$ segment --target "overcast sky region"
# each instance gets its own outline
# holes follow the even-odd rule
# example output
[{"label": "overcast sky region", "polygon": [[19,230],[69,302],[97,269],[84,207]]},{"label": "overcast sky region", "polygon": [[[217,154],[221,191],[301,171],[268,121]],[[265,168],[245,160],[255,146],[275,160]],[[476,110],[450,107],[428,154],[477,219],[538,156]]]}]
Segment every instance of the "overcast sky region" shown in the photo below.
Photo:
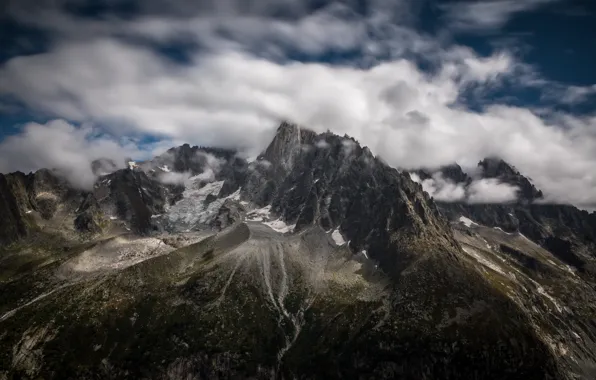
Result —
[{"label": "overcast sky region", "polygon": [[[488,156],[499,157],[514,165],[544,192],[547,202],[570,203],[589,210],[596,203],[596,2],[585,0],[495,0],[475,1],[383,0],[172,0],[3,0],[0,4],[0,172],[55,167],[67,172],[75,185],[84,188],[94,181],[88,163],[105,156],[124,162],[125,158],[145,159],[183,143],[235,148],[250,158],[262,150],[271,139],[280,120],[289,120],[320,132],[329,131],[352,136],[390,164],[401,169],[434,168],[456,162],[469,169]],[[484,181],[476,184],[468,201],[481,201],[487,188],[493,202],[511,199],[511,188]],[[459,188],[445,188],[447,198],[458,197]]]}]

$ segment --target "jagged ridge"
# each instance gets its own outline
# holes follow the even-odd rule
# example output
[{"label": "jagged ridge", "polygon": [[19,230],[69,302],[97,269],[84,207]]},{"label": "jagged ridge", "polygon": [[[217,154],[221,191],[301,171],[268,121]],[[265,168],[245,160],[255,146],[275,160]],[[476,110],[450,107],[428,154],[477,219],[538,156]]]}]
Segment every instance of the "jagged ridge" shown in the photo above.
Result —
[{"label": "jagged ridge", "polygon": [[[20,277],[10,284],[10,289],[30,289],[28,303],[10,298],[11,307],[0,322],[8,333],[0,338],[2,368],[9,368],[8,374],[65,378],[117,377],[178,378],[199,374],[211,377],[297,378],[473,378],[567,378],[569,373],[533,327],[531,318],[489,277],[483,276],[463,253],[439,207],[405,174],[386,165],[354,140],[329,133],[318,134],[285,122],[265,152],[250,165],[228,152],[206,152],[221,159],[221,168],[213,180],[223,182],[213,197],[205,197],[200,208],[226,197],[212,225],[233,225],[215,236],[191,245],[193,230],[207,228],[205,224],[191,226],[189,234],[161,235],[158,214],[167,213],[170,205],[179,201],[179,187],[166,187],[158,182],[164,163],[199,176],[209,164],[205,149],[186,146],[174,149],[171,155],[102,177],[97,187],[72,214],[97,210],[110,220],[113,211],[118,223],[139,233],[151,232],[169,247],[124,267],[81,273],[81,258],[99,254],[106,244],[91,236],[93,247],[76,245],[33,272],[36,276]],[[295,229],[289,236],[276,233],[257,220],[245,224],[245,214],[264,209]],[[74,339],[92,331],[100,332],[87,343]],[[307,277],[319,269],[326,280],[311,282]],[[360,297],[362,291],[380,286],[374,297]],[[86,361],[73,360],[72,352],[85,353]],[[40,283],[53,290],[39,294]],[[204,187],[204,181],[198,180],[188,186]],[[349,243],[333,241],[338,233]],[[318,263],[316,257],[333,258]],[[205,159],[194,161],[197,153]]]}]

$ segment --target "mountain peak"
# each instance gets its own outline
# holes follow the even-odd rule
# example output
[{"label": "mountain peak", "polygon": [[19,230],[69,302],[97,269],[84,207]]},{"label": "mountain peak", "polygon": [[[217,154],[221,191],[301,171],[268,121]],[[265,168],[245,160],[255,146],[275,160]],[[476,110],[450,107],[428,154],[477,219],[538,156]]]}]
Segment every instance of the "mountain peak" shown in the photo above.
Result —
[{"label": "mountain peak", "polygon": [[478,167],[482,168],[483,172],[483,176],[486,178],[495,178],[501,176],[506,176],[521,175],[514,167],[503,160],[499,158],[495,157],[489,157],[482,160],[478,163]]},{"label": "mountain peak", "polygon": [[479,162],[478,165],[482,170],[482,176],[485,178],[495,178],[505,183],[516,186],[520,189],[519,194],[521,200],[531,201],[543,197],[542,191],[538,190],[530,181],[530,180],[519,172],[516,168],[500,158],[494,157],[489,157]]},{"label": "mountain peak", "polygon": [[286,133],[291,133],[295,131],[300,131],[300,127],[296,124],[286,120],[285,120],[280,123],[280,124],[277,129],[277,133],[275,134]]},{"label": "mountain peak", "polygon": [[273,164],[275,170],[289,170],[293,164],[296,156],[300,154],[303,144],[308,144],[312,142],[316,136],[315,132],[301,128],[296,124],[285,121],[283,121],[278,128],[275,136],[261,157]]}]

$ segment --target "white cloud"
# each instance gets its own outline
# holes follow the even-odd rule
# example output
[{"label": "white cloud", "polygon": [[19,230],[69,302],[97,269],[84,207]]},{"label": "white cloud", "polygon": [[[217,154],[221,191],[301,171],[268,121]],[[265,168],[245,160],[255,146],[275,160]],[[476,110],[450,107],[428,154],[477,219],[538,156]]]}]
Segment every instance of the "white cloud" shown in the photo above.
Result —
[{"label": "white cloud", "polygon": [[576,104],[585,101],[590,97],[596,95],[596,84],[589,86],[565,86],[564,90],[563,95],[559,100],[560,102],[568,104]]},{"label": "white cloud", "polygon": [[[180,67],[167,62],[147,50],[110,40],[99,40],[92,43],[66,45],[51,53],[14,59],[0,70],[0,87],[35,108],[80,121],[100,121],[112,128],[112,134],[152,134],[168,140],[246,149],[255,156],[264,148],[279,120],[287,118],[321,132],[329,129],[341,135],[345,133],[356,138],[392,165],[405,168],[436,167],[449,163],[474,164],[486,156],[498,156],[514,164],[554,200],[578,203],[596,201],[594,178],[587,176],[596,166],[596,137],[590,132],[596,124],[595,119],[566,116],[554,124],[523,108],[492,106],[479,113],[457,106],[458,93],[470,85],[483,86],[497,75],[509,75],[501,55],[494,56],[494,65],[488,58],[476,59],[467,51],[453,58],[434,76],[423,74],[414,64],[402,59],[378,64],[368,69],[301,63],[282,64],[235,52],[195,57],[192,65]],[[574,183],[573,191],[558,185],[563,179]]]},{"label": "white cloud", "polygon": [[159,175],[158,178],[159,181],[165,184],[182,185],[186,183],[191,176],[191,172],[164,172]]},{"label": "white cloud", "polygon": [[414,173],[409,173],[411,178],[414,182],[420,183],[426,192],[437,201],[446,202],[488,203],[503,203],[516,201],[517,197],[518,187],[503,183],[496,179],[474,179],[470,184],[462,183],[456,183],[448,179],[444,178],[440,172],[436,172],[429,178],[422,180],[418,174]]},{"label": "white cloud", "polygon": [[204,170],[209,170],[214,173],[218,173],[221,169],[223,165],[225,165],[226,161],[211,154],[199,150],[196,154],[198,158],[204,160]]},{"label": "white cloud", "polygon": [[[471,57],[462,62],[452,61],[448,70],[429,80],[412,64],[404,60],[380,64],[369,70],[300,63],[281,64],[235,52],[204,56],[198,55],[191,66],[178,68],[148,50],[123,44],[113,40],[97,40],[92,43],[66,44],[51,53],[13,59],[0,70],[0,88],[21,99],[31,107],[78,121],[94,120],[117,126],[113,128],[113,133],[147,133],[209,145],[213,144],[249,148],[263,144],[263,137],[278,120],[287,117],[318,129],[341,125],[349,132],[369,122],[381,123],[380,118],[411,111],[421,102],[429,107],[454,102],[458,96],[456,68],[467,71]],[[482,82],[485,77],[473,76],[464,80]],[[498,64],[497,71],[502,72],[503,68]],[[254,132],[247,135],[245,129]]]},{"label": "white cloud", "polygon": [[412,173],[408,173],[410,177],[412,180],[413,181],[417,183],[422,184],[422,180],[418,174],[411,172]]},{"label": "white cloud", "polygon": [[21,171],[28,172],[43,168],[55,169],[64,176],[76,187],[83,189],[90,189],[94,184],[96,177],[92,170],[92,160],[108,157],[119,167],[124,168],[126,157],[139,157],[146,156],[146,152],[140,151],[134,141],[119,140],[101,135],[97,135],[97,131],[89,127],[78,128],[62,120],[55,120],[44,125],[35,123],[30,123],[25,126],[21,134],[8,137],[0,143],[0,172]]},{"label": "white cloud", "polygon": [[[225,163],[225,160],[219,158],[211,154],[201,151],[197,151],[195,157],[193,158],[196,163],[201,163],[203,172],[195,176],[195,179],[205,182],[213,182],[215,179],[217,174]],[[159,174],[158,179],[161,182],[167,184],[184,185],[193,174],[189,171],[183,172],[178,172],[169,171]],[[166,152],[149,164],[156,166],[161,166],[166,165],[173,168],[175,156],[172,152]]]},{"label": "white cloud", "polygon": [[471,30],[475,31],[497,29],[503,27],[512,17],[518,13],[535,9],[549,3],[555,2],[560,0],[486,0],[482,1],[462,1],[444,4],[440,7],[446,11],[446,17],[452,28],[463,30]]},{"label": "white cloud", "polygon": [[[539,115],[527,109],[496,104],[474,112],[459,104],[460,95],[468,91],[489,91],[505,80],[516,82],[522,66],[513,55],[505,51],[484,58],[461,46],[445,46],[439,41],[392,22],[387,15],[398,14],[403,3],[384,12],[379,2],[366,18],[352,14],[345,6],[329,7],[310,15],[297,0],[284,5],[300,16],[289,21],[270,17],[265,0],[239,16],[240,2],[224,3],[204,16],[182,11],[182,2],[174,14],[161,15],[148,5],[145,17],[132,21],[37,18],[61,36],[48,53],[14,58],[0,67],[0,95],[12,95],[32,109],[79,122],[99,122],[117,147],[122,136],[155,136],[166,141],[152,146],[158,152],[172,142],[239,148],[254,157],[265,147],[279,121],[286,118],[321,132],[327,131],[353,136],[390,164],[402,168],[437,167],[455,162],[472,167],[485,156],[498,156],[515,165],[545,192],[548,201],[571,202],[580,205],[596,203],[596,179],[592,174],[596,165],[596,118],[547,113]],[[188,65],[174,64],[145,45],[132,45],[114,37],[115,33],[163,42],[183,36],[200,45],[203,50],[190,55]],[[362,58],[350,66],[288,61],[287,53],[322,54],[354,50]],[[491,1],[489,5],[495,7],[494,21],[481,21],[486,25],[496,25],[524,7],[514,4],[506,13],[502,2]],[[423,71],[409,58],[413,55],[426,57],[437,67],[433,74]],[[2,170],[26,169],[46,164],[24,160],[2,166]],[[434,191],[446,199],[456,199],[462,194],[457,187]],[[461,14],[483,14],[480,4]],[[27,129],[16,139],[31,141]],[[15,157],[5,147],[0,157]]]},{"label": "white cloud", "polygon": [[436,173],[431,177],[420,182],[424,191],[428,192],[430,196],[439,201],[448,202],[464,201],[466,196],[464,185],[462,184],[458,184],[443,178],[440,173]]},{"label": "white cloud", "polygon": [[473,181],[468,188],[468,195],[467,199],[469,203],[504,203],[516,201],[519,188],[508,184],[499,182],[499,180],[490,178],[492,179],[481,179]]}]

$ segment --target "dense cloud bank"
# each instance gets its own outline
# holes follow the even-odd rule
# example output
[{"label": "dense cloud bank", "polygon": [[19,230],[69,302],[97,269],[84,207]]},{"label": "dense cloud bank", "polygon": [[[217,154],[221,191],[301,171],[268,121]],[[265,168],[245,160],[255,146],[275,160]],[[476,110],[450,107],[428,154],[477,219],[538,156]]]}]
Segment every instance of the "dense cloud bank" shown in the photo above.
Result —
[{"label": "dense cloud bank", "polygon": [[[497,156],[513,164],[543,191],[548,202],[567,202],[582,206],[596,205],[596,116],[575,116],[543,108],[521,108],[490,101],[491,91],[514,82],[528,87],[546,84],[510,51],[502,50],[484,58],[468,48],[440,41],[415,31],[408,23],[412,5],[404,1],[389,7],[374,1],[366,14],[356,13],[351,2],[329,4],[314,11],[297,1],[272,2],[261,0],[243,9],[241,2],[223,2],[221,6],[196,5],[177,0],[167,14],[152,1],[145,3],[141,17],[130,19],[109,18],[88,20],[41,6],[45,19],[12,9],[24,22],[51,30],[56,39],[50,50],[39,54],[13,58],[0,67],[0,95],[9,96],[51,117],[69,120],[27,125],[21,133],[0,143],[0,171],[53,166],[65,171],[77,186],[88,186],[92,179],[80,169],[99,156],[144,158],[181,142],[241,149],[247,156],[255,156],[269,142],[279,121],[286,118],[320,132],[327,131],[353,136],[393,166],[408,169],[437,167],[455,162],[470,167],[486,156]],[[510,200],[516,190],[485,181],[478,181],[467,199],[471,202],[500,202]],[[186,50],[183,63],[157,52],[154,46],[182,40],[196,48]],[[438,179],[426,187],[446,200],[462,197],[460,189],[441,186]],[[467,8],[466,12],[450,13],[453,25],[459,25],[480,9]],[[473,28],[497,27],[510,13],[500,13]],[[580,87],[560,97],[566,102],[576,101],[592,89]],[[325,58],[332,54],[354,54],[354,60],[333,65]],[[461,100],[468,95],[484,101],[482,107],[471,109]],[[425,56],[434,70],[421,70],[417,57]],[[147,146],[138,143],[147,135],[160,141]],[[73,123],[101,125],[101,129],[73,127]],[[275,9],[295,16],[285,18],[273,17]],[[173,174],[163,180],[169,183],[185,180]],[[297,61],[291,59],[297,54],[318,59]]]}]

